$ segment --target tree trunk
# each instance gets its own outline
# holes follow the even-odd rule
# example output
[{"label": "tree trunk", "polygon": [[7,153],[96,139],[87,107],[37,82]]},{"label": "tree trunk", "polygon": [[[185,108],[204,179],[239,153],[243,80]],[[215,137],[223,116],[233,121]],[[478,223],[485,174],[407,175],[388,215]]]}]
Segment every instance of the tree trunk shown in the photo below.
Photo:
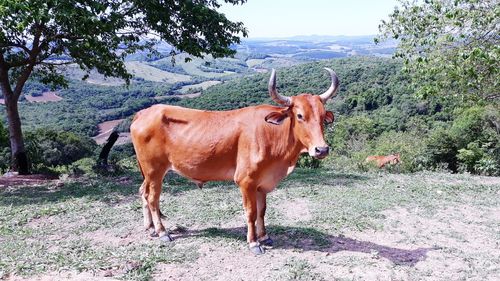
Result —
[{"label": "tree trunk", "polygon": [[3,96],[4,94],[8,122],[10,143],[11,147],[12,162],[11,165],[12,169],[22,175],[29,174],[29,166],[27,154],[25,149],[22,131],[21,127],[21,123],[18,110],[18,100],[11,94],[7,93],[3,90]]},{"label": "tree trunk", "polygon": [[108,162],[107,162],[110,151],[112,147],[117,140],[119,136],[118,132],[115,131],[111,133],[111,134],[107,140],[107,142],[102,149],[100,154],[99,157],[99,164],[102,166],[107,166]]}]

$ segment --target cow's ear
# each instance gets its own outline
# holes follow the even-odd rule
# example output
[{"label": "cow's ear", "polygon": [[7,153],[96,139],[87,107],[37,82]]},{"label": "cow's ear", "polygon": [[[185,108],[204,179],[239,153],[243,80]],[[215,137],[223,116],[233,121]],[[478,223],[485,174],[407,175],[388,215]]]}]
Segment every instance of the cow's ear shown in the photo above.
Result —
[{"label": "cow's ear", "polygon": [[283,111],[281,112],[272,112],[268,114],[265,118],[265,121],[272,124],[277,125],[281,125],[283,122],[288,116],[288,111]]},{"label": "cow's ear", "polygon": [[326,111],[325,118],[325,123],[329,124],[334,122],[334,116],[333,112],[329,111]]}]

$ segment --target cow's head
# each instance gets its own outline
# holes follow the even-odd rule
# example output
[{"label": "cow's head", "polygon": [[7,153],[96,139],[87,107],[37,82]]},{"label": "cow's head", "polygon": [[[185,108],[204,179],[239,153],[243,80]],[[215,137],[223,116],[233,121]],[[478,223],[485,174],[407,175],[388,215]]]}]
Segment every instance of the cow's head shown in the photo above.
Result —
[{"label": "cow's head", "polygon": [[392,158],[390,163],[393,164],[397,164],[401,162],[400,157],[400,153],[396,153],[396,154],[391,155]]},{"label": "cow's head", "polygon": [[274,68],[272,71],[268,87],[271,98],[277,103],[286,107],[281,112],[273,112],[266,116],[265,120],[270,123],[277,125],[281,125],[286,118],[290,118],[294,134],[297,139],[307,150],[310,156],[321,159],[327,156],[329,152],[329,148],[324,139],[324,124],[334,122],[334,114],[330,111],[326,111],[324,105],[326,101],[335,95],[339,85],[339,81],[337,76],[333,70],[325,68],[329,73],[331,77],[331,85],[329,89],[321,95],[303,94],[289,97],[279,94],[276,89],[276,76]]}]

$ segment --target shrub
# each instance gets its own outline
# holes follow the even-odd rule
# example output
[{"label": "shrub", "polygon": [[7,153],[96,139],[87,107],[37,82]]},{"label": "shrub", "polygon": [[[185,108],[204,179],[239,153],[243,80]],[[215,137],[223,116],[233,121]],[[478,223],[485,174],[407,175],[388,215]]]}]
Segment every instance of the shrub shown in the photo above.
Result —
[{"label": "shrub", "polygon": [[373,120],[365,116],[356,116],[349,118],[344,118],[340,117],[338,122],[335,122],[333,127],[328,127],[326,131],[327,133],[326,139],[338,155],[349,155],[353,152],[362,150],[367,140],[373,136],[374,132],[374,125]]},{"label": "shrub", "polygon": [[458,150],[457,157],[459,161],[459,172],[469,172],[474,173],[475,171],[474,167],[478,161],[482,159],[484,155],[484,151],[480,148],[478,142],[472,142],[467,145],[467,148],[463,148]]},{"label": "shrub", "polygon": [[439,128],[431,132],[430,136],[426,141],[426,146],[424,154],[428,157],[428,161],[429,168],[438,169],[443,169],[444,166],[455,173],[458,169],[457,157],[458,149],[457,144],[455,138],[449,134],[447,130],[443,128]]},{"label": "shrub", "polygon": [[500,166],[497,161],[491,157],[487,155],[476,162],[475,166],[474,164],[474,169],[478,174],[490,176],[496,176],[500,175]]},{"label": "shrub", "polygon": [[33,132],[28,132],[26,135],[26,146],[30,161],[35,171],[46,171],[57,166],[67,166],[80,159],[94,154],[97,146],[91,138],[77,135],[73,133],[39,129]]},{"label": "shrub", "polygon": [[361,160],[363,160],[369,155],[387,155],[399,153],[401,157],[401,162],[394,167],[387,167],[391,170],[406,172],[413,172],[425,169],[428,165],[429,160],[424,153],[425,147],[424,139],[420,136],[413,132],[402,132],[391,131],[383,133],[376,139],[371,142],[371,147],[361,153]]},{"label": "shrub", "polygon": [[296,166],[302,168],[307,168],[314,169],[318,168],[322,166],[322,162],[319,160],[310,156],[307,154],[302,154],[299,159]]},{"label": "shrub", "polygon": [[8,134],[7,130],[4,128],[2,122],[0,122],[0,173],[3,173],[2,174],[7,171],[10,167],[10,152]]}]

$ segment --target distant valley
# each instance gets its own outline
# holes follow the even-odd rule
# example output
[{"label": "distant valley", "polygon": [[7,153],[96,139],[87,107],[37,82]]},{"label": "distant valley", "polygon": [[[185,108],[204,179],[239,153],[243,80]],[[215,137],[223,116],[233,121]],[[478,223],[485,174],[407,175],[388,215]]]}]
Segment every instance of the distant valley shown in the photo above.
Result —
[{"label": "distant valley", "polygon": [[[48,126],[89,136],[95,136],[99,143],[104,142],[103,134],[111,129],[108,125],[121,126],[116,120],[125,120],[138,110],[156,103],[175,103],[185,98],[196,98],[215,85],[222,84],[234,79],[267,72],[271,68],[289,67],[315,61],[359,56],[380,57],[389,57],[393,54],[396,44],[392,42],[376,45],[373,40],[373,36],[297,36],[289,38],[268,38],[244,39],[241,44],[233,47],[238,52],[231,58],[214,58],[210,56],[203,58],[191,57],[183,53],[172,56],[172,49],[169,45],[162,43],[157,46],[159,55],[152,57],[140,52],[127,57],[125,63],[127,69],[133,76],[130,86],[126,86],[123,80],[111,77],[105,77],[95,71],[88,72],[88,79],[81,81],[86,73],[73,64],[60,69],[70,82],[69,88],[52,90],[47,86],[31,80],[25,88],[25,94],[20,103],[23,122],[26,129],[31,130]],[[0,117],[5,118],[4,112],[0,112]],[[103,124],[107,125],[105,130],[101,130]],[[45,122],[39,122],[42,117]],[[122,127],[129,126],[122,123]]]}]

